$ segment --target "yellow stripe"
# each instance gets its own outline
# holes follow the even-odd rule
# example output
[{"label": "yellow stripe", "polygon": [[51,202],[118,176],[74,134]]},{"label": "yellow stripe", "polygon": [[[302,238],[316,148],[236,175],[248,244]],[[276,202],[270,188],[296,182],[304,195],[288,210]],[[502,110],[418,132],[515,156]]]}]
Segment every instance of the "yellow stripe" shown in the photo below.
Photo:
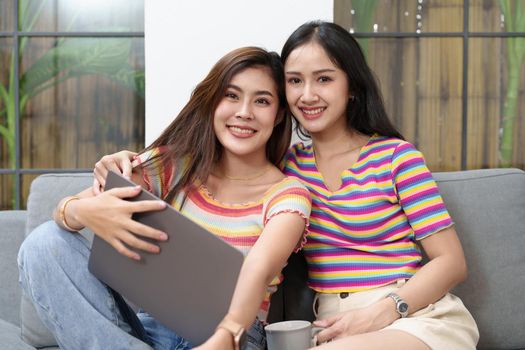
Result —
[{"label": "yellow stripe", "polygon": [[415,259],[411,256],[405,256],[389,257],[387,258],[379,256],[365,256],[351,257],[353,258],[347,257],[333,257],[324,257],[314,258],[308,259],[314,263],[339,263],[337,262],[344,263],[349,263],[372,262],[400,262],[411,261]]},{"label": "yellow stripe", "polygon": [[[310,272],[309,276],[313,278],[319,278],[326,279],[342,277],[349,277],[347,278],[356,277],[361,277],[365,276],[368,277],[376,276],[380,276],[391,273],[393,271],[398,271],[398,268],[389,269],[385,269],[387,268],[379,270],[358,270],[360,271],[351,270],[353,271],[335,272],[320,273],[314,272]],[[403,267],[403,272],[410,273],[414,273],[418,270],[414,268]]]}]

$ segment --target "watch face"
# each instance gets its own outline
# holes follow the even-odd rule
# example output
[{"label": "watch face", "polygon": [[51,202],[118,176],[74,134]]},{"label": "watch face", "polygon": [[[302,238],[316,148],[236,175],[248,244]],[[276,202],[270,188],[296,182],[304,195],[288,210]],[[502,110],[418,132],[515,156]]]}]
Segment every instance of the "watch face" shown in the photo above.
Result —
[{"label": "watch face", "polygon": [[404,313],[408,311],[408,304],[406,302],[402,302],[398,304],[398,309],[400,313]]}]

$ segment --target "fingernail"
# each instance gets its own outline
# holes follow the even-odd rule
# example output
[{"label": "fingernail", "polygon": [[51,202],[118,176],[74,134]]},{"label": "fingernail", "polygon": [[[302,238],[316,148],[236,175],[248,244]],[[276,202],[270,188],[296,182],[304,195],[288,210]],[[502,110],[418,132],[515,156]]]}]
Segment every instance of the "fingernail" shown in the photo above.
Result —
[{"label": "fingernail", "polygon": [[135,260],[140,261],[141,259],[140,255],[134,255],[131,257]]},{"label": "fingernail", "polygon": [[159,239],[162,240],[166,240],[168,239],[168,235],[166,233],[162,233],[159,235]]}]

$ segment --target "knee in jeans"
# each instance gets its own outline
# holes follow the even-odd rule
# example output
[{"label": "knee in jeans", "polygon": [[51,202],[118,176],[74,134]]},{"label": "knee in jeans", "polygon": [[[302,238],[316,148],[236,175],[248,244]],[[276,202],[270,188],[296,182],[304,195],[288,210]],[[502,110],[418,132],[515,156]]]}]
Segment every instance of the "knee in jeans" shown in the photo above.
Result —
[{"label": "knee in jeans", "polygon": [[54,222],[50,221],[39,226],[26,237],[20,248],[18,255],[18,264],[21,271],[30,272],[29,270],[38,269],[45,269],[45,265],[50,262],[57,252],[63,252],[67,249],[70,249],[59,233],[59,229]]}]

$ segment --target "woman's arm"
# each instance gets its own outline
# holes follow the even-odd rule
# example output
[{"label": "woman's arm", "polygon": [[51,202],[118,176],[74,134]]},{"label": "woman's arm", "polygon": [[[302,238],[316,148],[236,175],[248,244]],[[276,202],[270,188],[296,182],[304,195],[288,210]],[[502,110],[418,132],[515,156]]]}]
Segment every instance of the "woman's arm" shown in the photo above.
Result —
[{"label": "woman's arm", "polygon": [[[140,260],[140,255],[129,248],[134,248],[154,253],[159,252],[159,247],[138,238],[141,236],[156,239],[161,241],[167,239],[165,233],[132,220],[133,213],[157,210],[162,210],[167,204],[162,201],[143,201],[131,202],[124,199],[137,196],[141,190],[141,185],[131,187],[115,188],[96,196],[91,187],[72,197],[67,197],[61,200],[54,211],[53,218],[58,225],[68,231],[77,231],[86,227],[113,246],[118,252],[130,258]],[[132,180],[136,183],[144,185],[140,173],[133,173]]]},{"label": "woman's arm", "polygon": [[[430,260],[396,293],[408,303],[409,307],[409,314],[417,311],[440,299],[450,290],[459,283],[465,280],[467,275],[467,267],[462,247],[457,235],[456,231],[452,226],[421,240],[421,245]],[[395,303],[390,299],[390,305]]]},{"label": "woman's arm", "polygon": [[[228,313],[226,317],[241,325],[247,330],[253,322],[264,298],[265,292],[269,284],[280,272],[285,265],[289,256],[297,246],[305,230],[305,219],[296,213],[282,213],[273,217],[266,225],[263,232],[247,256],[242,266],[232,299]],[[233,349],[232,336],[226,331],[220,329],[201,347],[213,349]]]},{"label": "woman's arm", "polygon": [[[454,228],[449,227],[420,241],[430,261],[425,265],[396,292],[400,297],[406,301],[409,307],[409,315],[435,302],[445,295],[449,290],[466,278],[467,271],[466,264],[462,248]],[[318,334],[318,341],[322,342],[335,338],[379,330],[387,326],[400,317],[395,308],[395,302],[390,298],[385,298],[367,307],[340,314],[314,323],[318,326],[328,328]]]}]

